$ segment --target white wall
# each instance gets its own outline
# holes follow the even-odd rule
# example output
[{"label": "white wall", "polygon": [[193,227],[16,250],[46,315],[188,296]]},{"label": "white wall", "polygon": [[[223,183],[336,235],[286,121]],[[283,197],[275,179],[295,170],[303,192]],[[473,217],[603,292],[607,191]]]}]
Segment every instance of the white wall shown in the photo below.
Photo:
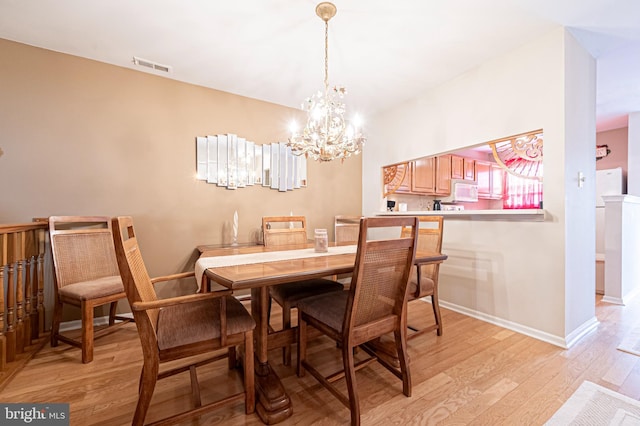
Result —
[{"label": "white wall", "polygon": [[[565,99],[577,90],[595,91],[595,73],[590,70],[566,88],[567,73],[585,65],[582,50],[564,29],[558,30],[485,64],[374,118],[367,146],[363,153],[363,214],[374,214],[381,204],[381,167],[395,162],[456,149],[540,128],[544,130],[545,206],[548,218],[543,222],[523,222],[464,220],[446,220],[443,249],[450,257],[441,269],[440,297],[443,304],[560,345],[565,345],[572,332],[580,328],[585,308],[581,306],[579,320],[565,323],[567,295],[573,297],[581,282],[587,281],[584,287],[585,296],[577,303],[594,305],[595,270],[578,274],[565,268],[575,266],[574,258],[589,255],[592,265],[595,259],[595,238],[586,238],[580,250],[567,261],[567,246],[577,244],[574,230],[565,227],[568,206],[585,204],[582,196],[565,195],[565,186],[575,174],[565,175],[566,150],[591,143],[589,153],[593,157],[594,136],[577,140],[582,133],[575,127],[582,116],[590,114],[583,108],[569,111],[574,105]],[[595,166],[579,157],[570,168],[594,168],[588,174],[595,174]],[[595,117],[583,119],[587,134]],[[576,58],[565,56],[565,48],[578,51]],[[595,218],[586,217],[580,226],[592,220],[591,229],[595,227]],[[591,102],[593,92],[579,101]],[[567,112],[572,115],[570,124],[565,123]],[[583,324],[594,320],[592,315]],[[591,107],[595,116],[594,102]]]},{"label": "white wall", "polygon": [[628,147],[627,194],[636,196],[640,196],[640,111],[629,114],[628,121]]},{"label": "white wall", "polygon": [[[564,165],[564,190],[566,222],[565,231],[565,336],[568,336],[595,316],[595,157],[594,148],[596,144],[595,95],[596,68],[594,60],[568,31],[564,39],[565,49],[564,74],[565,78],[564,99],[565,114]],[[584,183],[579,183],[579,176],[584,176]]]}]

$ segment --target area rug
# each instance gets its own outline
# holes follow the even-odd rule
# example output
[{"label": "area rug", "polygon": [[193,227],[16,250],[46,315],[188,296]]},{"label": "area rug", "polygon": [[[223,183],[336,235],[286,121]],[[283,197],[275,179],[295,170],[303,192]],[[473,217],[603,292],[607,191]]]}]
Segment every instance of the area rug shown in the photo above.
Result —
[{"label": "area rug", "polygon": [[618,425],[623,426],[640,425],[640,402],[601,386],[585,381],[545,425],[552,426],[581,425]]},{"label": "area rug", "polygon": [[640,357],[640,327],[634,327],[631,332],[630,332],[625,336],[620,344],[617,349]]}]

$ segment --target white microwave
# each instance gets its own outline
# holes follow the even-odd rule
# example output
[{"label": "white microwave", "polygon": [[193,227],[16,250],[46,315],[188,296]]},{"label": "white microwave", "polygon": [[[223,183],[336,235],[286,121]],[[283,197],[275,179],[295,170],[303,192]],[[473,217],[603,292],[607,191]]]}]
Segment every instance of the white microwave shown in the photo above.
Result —
[{"label": "white microwave", "polygon": [[451,195],[447,197],[444,197],[440,200],[444,203],[469,202],[478,202],[478,187],[477,182],[469,180],[462,180],[452,179],[451,182]]}]

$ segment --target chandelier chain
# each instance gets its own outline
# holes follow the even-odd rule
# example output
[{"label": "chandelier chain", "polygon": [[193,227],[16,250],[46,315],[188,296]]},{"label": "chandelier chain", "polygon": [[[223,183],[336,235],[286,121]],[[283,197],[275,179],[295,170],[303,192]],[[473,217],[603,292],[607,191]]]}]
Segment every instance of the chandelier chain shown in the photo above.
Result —
[{"label": "chandelier chain", "polygon": [[325,22],[325,74],[324,81],[325,91],[329,90],[328,89],[328,32],[329,24],[327,19]]}]

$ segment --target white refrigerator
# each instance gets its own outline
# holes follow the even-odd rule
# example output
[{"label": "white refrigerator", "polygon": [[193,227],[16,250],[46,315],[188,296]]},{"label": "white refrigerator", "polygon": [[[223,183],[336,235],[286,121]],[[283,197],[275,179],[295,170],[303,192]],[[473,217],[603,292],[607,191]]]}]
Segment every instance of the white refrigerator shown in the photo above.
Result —
[{"label": "white refrigerator", "polygon": [[623,192],[623,175],[621,166],[616,168],[610,169],[596,170],[596,208],[600,207],[604,208],[604,203],[601,195],[621,195]]},{"label": "white refrigerator", "polygon": [[604,294],[604,285],[605,237],[604,233],[605,229],[605,206],[601,195],[619,195],[623,194],[624,186],[624,179],[621,167],[610,169],[596,170],[596,293]]}]

